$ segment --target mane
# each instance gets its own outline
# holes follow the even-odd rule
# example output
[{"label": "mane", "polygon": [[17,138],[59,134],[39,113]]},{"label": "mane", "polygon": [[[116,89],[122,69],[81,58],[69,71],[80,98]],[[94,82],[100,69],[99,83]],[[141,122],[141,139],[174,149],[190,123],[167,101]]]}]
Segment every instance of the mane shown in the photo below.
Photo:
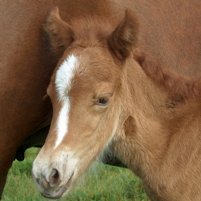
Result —
[{"label": "mane", "polygon": [[158,61],[158,63],[148,58],[147,57],[144,53],[140,52],[137,50],[134,54],[134,59],[138,62],[145,73],[154,83],[160,87],[164,88],[168,93],[173,103],[184,103],[189,100],[199,100],[200,103],[201,93],[201,77],[197,79],[194,79],[176,74],[175,72],[170,71],[166,68],[162,68],[162,67]]}]

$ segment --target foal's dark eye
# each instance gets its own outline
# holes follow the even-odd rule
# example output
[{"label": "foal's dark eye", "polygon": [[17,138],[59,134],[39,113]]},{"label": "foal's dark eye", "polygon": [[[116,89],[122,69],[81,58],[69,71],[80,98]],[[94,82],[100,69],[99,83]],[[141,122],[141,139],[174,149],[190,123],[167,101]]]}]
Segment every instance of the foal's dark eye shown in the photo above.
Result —
[{"label": "foal's dark eye", "polygon": [[102,98],[98,98],[97,103],[98,105],[102,106],[106,106],[108,102],[109,99],[105,97],[100,97]]},{"label": "foal's dark eye", "polygon": [[112,97],[113,94],[111,93],[103,93],[105,94],[101,94],[97,96],[97,95],[93,97],[93,105],[100,106],[97,108],[105,108],[107,107],[111,97]]}]

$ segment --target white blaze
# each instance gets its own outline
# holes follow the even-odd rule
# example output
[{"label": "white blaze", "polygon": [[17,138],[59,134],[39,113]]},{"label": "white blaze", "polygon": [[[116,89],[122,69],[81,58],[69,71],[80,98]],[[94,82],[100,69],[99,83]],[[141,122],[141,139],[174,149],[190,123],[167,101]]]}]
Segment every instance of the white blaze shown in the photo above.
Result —
[{"label": "white blaze", "polygon": [[70,107],[70,100],[68,96],[68,92],[71,88],[72,78],[73,80],[76,70],[76,69],[78,66],[78,60],[73,54],[66,59],[58,69],[56,73],[55,82],[56,87],[56,91],[58,96],[59,101],[61,101],[62,106],[58,116],[56,132],[57,132],[57,136],[55,144],[55,148],[61,143],[65,136],[68,132],[69,117]]}]

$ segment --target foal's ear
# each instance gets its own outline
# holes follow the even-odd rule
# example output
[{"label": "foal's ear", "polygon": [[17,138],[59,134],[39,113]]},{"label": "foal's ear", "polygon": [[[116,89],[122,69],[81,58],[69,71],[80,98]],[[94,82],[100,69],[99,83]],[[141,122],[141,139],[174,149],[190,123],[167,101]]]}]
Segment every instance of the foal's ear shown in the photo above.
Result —
[{"label": "foal's ear", "polygon": [[58,7],[55,7],[50,13],[47,19],[45,26],[44,25],[45,30],[49,36],[51,46],[54,52],[55,51],[57,53],[63,53],[66,48],[73,42],[74,34],[72,28],[66,22],[62,20],[60,16]]},{"label": "foal's ear", "polygon": [[132,47],[134,47],[136,45],[138,32],[138,23],[135,16],[132,15],[130,11],[126,10],[124,18],[121,23],[120,23],[109,37],[108,42],[109,47],[111,51],[120,61],[124,61],[129,55],[131,53]]}]

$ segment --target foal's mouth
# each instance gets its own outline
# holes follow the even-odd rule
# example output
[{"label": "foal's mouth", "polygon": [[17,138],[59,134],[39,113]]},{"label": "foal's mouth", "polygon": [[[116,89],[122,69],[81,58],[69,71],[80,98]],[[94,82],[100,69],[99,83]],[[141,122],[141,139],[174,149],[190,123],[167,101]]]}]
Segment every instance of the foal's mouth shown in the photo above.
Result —
[{"label": "foal's mouth", "polygon": [[69,187],[70,187],[73,180],[73,177],[75,172],[73,172],[67,182],[63,185],[58,187],[58,188],[51,192],[47,191],[44,191],[41,193],[43,197],[50,199],[58,199],[62,197],[69,189]]}]

